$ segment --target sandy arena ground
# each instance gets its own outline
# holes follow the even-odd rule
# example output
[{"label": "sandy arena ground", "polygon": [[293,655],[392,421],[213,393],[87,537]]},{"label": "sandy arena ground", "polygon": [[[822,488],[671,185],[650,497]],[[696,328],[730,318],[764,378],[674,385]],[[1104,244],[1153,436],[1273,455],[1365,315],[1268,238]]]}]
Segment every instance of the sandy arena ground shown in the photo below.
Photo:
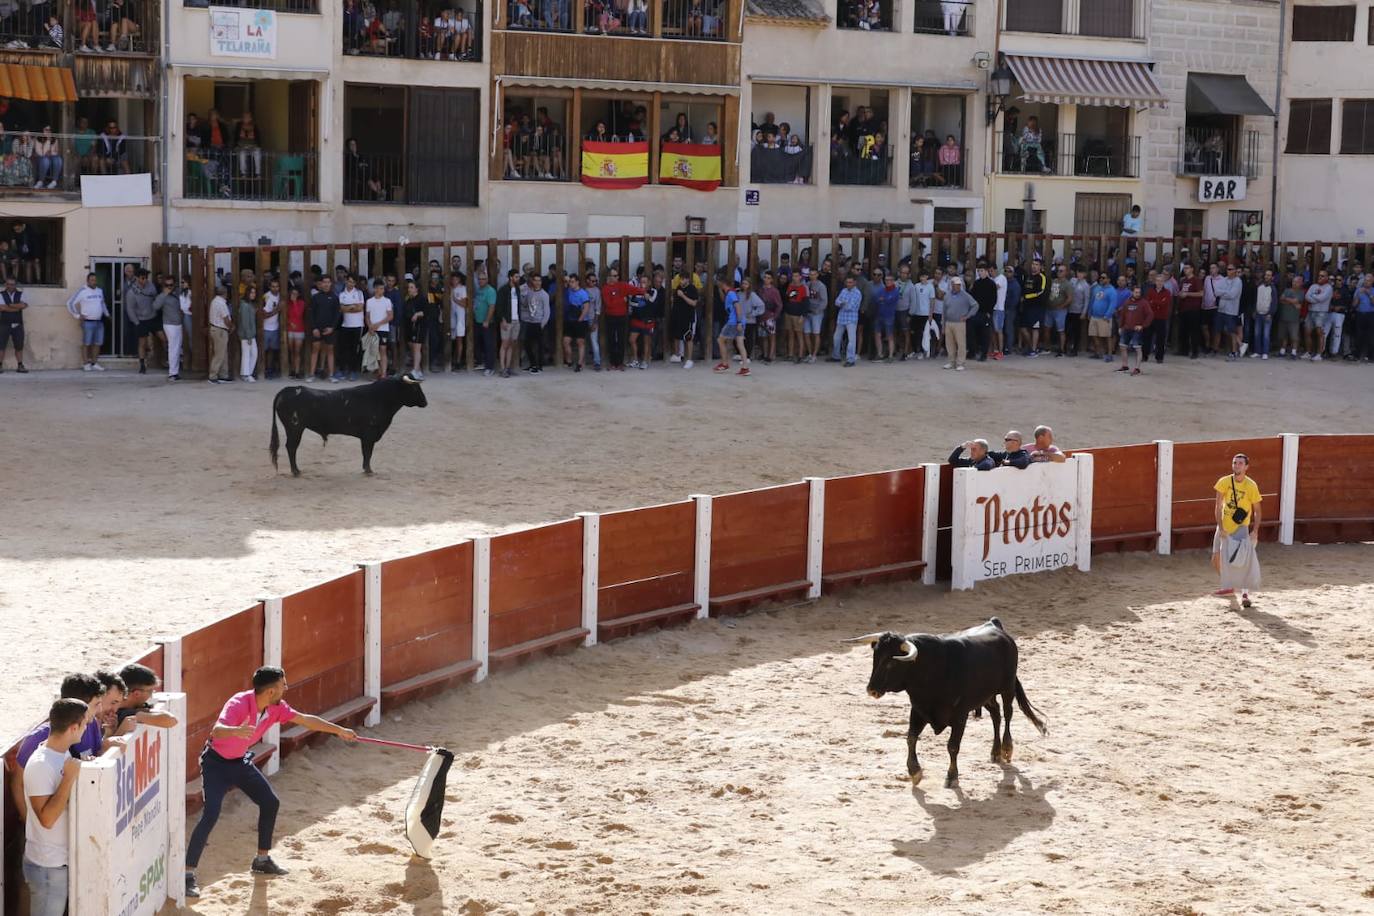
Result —
[{"label": "sandy arena ground", "polygon": [[[407,864],[398,825],[383,821],[407,793],[417,760],[398,753],[343,748],[293,759],[282,774],[284,853],[314,866],[270,887],[227,876],[250,844],[245,806],[232,804],[205,864],[206,912],[457,912],[465,904],[514,911],[802,911],[935,904],[950,910],[1287,911],[1319,902],[1329,910],[1374,909],[1366,821],[1372,799],[1363,700],[1374,698],[1361,606],[1373,600],[1368,547],[1267,549],[1268,580],[1282,591],[1243,617],[1198,597],[1211,583],[1205,556],[1107,558],[1089,580],[1073,572],[1004,582],[961,597],[911,585],[744,620],[734,629],[710,622],[544,663],[400,712],[385,734],[444,741],[463,759],[452,781],[451,830],[432,872]],[[942,460],[955,441],[1049,421],[1065,446],[1370,429],[1365,368],[1175,360],[1130,380],[1087,360],[1016,360],[956,374],[921,365],[763,367],[749,380],[665,367],[624,375],[554,373],[504,381],[441,376],[426,384],[430,409],[402,413],[375,455],[376,478],[362,478],[356,441],[306,439],[301,480],[273,473],[265,452],[273,384],[216,387],[120,373],[0,376],[0,457],[7,499],[0,548],[0,665],[21,673],[0,716],[0,738],[12,738],[41,713],[61,673],[133,657],[157,634],[185,631],[263,595],[298,589],[367,561],[557,517],[798,479]],[[1017,774],[986,763],[986,722],[965,738],[963,801],[932,776],[915,796],[902,781],[905,711],[895,697],[876,704],[861,693],[869,666],[864,650],[840,651],[832,640],[887,625],[936,631],[970,625],[995,611],[1022,640],[1027,689],[1053,720],[1049,739],[1019,727]],[[924,739],[927,773],[944,767],[943,740]]]}]

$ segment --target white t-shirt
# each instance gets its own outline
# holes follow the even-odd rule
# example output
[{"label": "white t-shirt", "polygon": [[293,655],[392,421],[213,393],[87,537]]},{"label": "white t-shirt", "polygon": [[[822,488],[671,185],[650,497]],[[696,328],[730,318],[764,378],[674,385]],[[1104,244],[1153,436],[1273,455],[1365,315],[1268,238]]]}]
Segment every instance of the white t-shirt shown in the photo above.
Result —
[{"label": "white t-shirt", "polygon": [[263,297],[263,331],[279,331],[280,312],[278,308],[280,298],[278,294],[268,291]]},{"label": "white t-shirt", "polygon": [[[353,290],[343,289],[338,296],[341,305],[359,305],[364,304],[365,298],[363,292],[355,287]],[[362,328],[364,324],[364,318],[362,310],[357,312],[342,312],[342,327],[353,328]]]},{"label": "white t-shirt", "polygon": [[460,34],[470,32],[472,28],[470,21],[465,18],[457,20],[455,28],[457,33]]},{"label": "white t-shirt", "polygon": [[1128,212],[1122,219],[1122,230],[1124,235],[1137,236],[1142,231],[1142,218],[1134,215]]},{"label": "white t-shirt", "polygon": [[1005,304],[1008,285],[1005,275],[999,273],[994,276],[993,280],[997,287],[997,294],[994,309],[994,311],[1005,311]]},{"label": "white t-shirt", "polygon": [[390,331],[389,321],[380,323],[386,316],[388,312],[392,310],[392,302],[384,296],[369,298],[365,303],[368,322],[372,323],[377,331]]},{"label": "white t-shirt", "polygon": [[[35,865],[52,868],[66,866],[68,862],[68,821],[69,807],[62,812],[50,828],[43,827],[30,802],[26,820],[26,840],[24,857]],[[45,743],[39,745],[27,762],[23,774],[25,798],[51,796],[56,792],[62,780],[64,766],[69,754],[51,749]]]},{"label": "white t-shirt", "polygon": [[456,30],[456,20],[447,18],[441,16],[435,19],[434,24],[436,31],[444,32]]},{"label": "white t-shirt", "polygon": [[466,285],[460,283],[457,287],[450,287],[450,303],[451,307],[450,326],[452,337],[458,337],[465,336],[466,326],[466,308],[465,304],[468,298],[468,290]]},{"label": "white t-shirt", "polygon": [[221,296],[215,296],[210,303],[208,318],[210,326],[227,330],[230,319],[230,311],[226,300]]}]

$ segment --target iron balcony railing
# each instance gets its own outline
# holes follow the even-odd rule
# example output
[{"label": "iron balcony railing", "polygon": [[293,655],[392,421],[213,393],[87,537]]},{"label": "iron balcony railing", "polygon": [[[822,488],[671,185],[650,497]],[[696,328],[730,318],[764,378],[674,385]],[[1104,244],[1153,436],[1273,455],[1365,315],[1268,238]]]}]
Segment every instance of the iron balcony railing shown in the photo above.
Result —
[{"label": "iron balcony railing", "polygon": [[1043,132],[1038,137],[998,132],[995,138],[995,166],[997,172],[1005,174],[1052,174],[1083,177],[1140,177],[1140,138],[1131,136],[1106,136]]},{"label": "iron balcony railing", "polygon": [[933,34],[945,34],[951,36],[968,36],[973,34],[975,9],[972,0],[916,0],[915,9],[914,31],[918,33]]},{"label": "iron balcony railing", "polygon": [[1206,127],[1179,127],[1178,132],[1178,174],[1183,175],[1235,175],[1253,179],[1259,176],[1260,136],[1255,130],[1234,130]]},{"label": "iron balcony railing", "polygon": [[[891,185],[892,151],[887,150],[878,155],[860,156],[852,152],[837,156],[837,149],[833,147],[829,170],[830,185],[859,185],[882,186]],[[841,146],[838,150],[847,150],[850,148]]]},{"label": "iron balcony railing", "polygon": [[[406,2],[399,6],[390,5],[384,10],[369,0],[344,0],[342,16],[342,47],[345,55],[462,62],[481,62],[483,52],[483,4],[478,2],[468,9],[460,5],[435,2]],[[448,10],[453,11],[451,16],[443,15]]]},{"label": "iron balcony railing", "polygon": [[786,148],[755,145],[750,151],[750,179],[751,183],[784,184],[811,184],[814,158],[813,146],[807,145],[794,152],[788,152]]},{"label": "iron balcony railing", "polygon": [[[320,13],[318,0],[235,0],[230,5],[252,9],[272,10],[279,13],[308,14],[316,14]],[[183,6],[193,8],[207,8],[213,5],[219,5],[211,0],[183,0]]]},{"label": "iron balcony railing", "polygon": [[[967,157],[967,148],[962,146],[955,147],[956,155],[950,155],[948,146],[941,144],[928,150],[924,146],[918,152],[913,142],[913,153],[909,165],[909,187],[936,188],[940,187],[957,188],[964,188],[966,179],[965,165]],[[946,160],[958,159],[954,162],[941,162],[942,158]]]},{"label": "iron balcony railing", "polygon": [[255,147],[218,147],[185,151],[183,190],[185,198],[286,202],[318,200],[318,155],[314,152],[284,152],[263,150]]},{"label": "iron balcony railing", "polygon": [[80,178],[84,175],[109,175],[151,173],[155,193],[158,186],[159,172],[158,139],[153,137],[90,133],[54,133],[46,137],[40,133],[12,131],[0,135],[0,195],[29,197],[57,192],[75,192],[80,190]]}]

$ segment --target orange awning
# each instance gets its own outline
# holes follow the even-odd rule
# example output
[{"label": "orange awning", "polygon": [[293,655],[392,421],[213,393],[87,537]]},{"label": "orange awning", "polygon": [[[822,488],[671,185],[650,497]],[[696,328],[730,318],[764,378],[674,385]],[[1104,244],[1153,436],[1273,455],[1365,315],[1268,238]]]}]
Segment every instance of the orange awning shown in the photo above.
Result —
[{"label": "orange awning", "polygon": [[0,96],[39,102],[75,102],[78,97],[73,74],[69,69],[60,67],[14,64],[0,65]]}]

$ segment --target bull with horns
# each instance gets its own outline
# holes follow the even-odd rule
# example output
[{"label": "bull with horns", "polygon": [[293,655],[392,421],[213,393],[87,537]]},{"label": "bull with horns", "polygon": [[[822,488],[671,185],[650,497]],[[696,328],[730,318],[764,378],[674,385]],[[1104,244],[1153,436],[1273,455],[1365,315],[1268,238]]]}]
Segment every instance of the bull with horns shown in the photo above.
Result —
[{"label": "bull with horns", "polygon": [[406,373],[398,378],[386,378],[363,385],[331,390],[312,389],[304,386],[290,386],[279,391],[273,400],[273,417],[269,449],[274,470],[277,466],[280,442],[277,425],[278,417],[286,429],[286,447],[293,476],[300,476],[296,451],[306,429],[315,432],[326,442],[330,435],[352,436],[361,440],[364,474],[372,475],[371,458],[374,447],[389,427],[396,413],[403,407],[426,408],[427,401],[419,381]]},{"label": "bull with horns", "polygon": [[947,788],[955,785],[958,779],[957,757],[969,713],[987,709],[993,725],[992,762],[1010,764],[1013,748],[1011,725],[1013,700],[1042,735],[1048,732],[1040,713],[1032,707],[1017,676],[1018,648],[997,617],[991,618],[987,623],[950,635],[875,633],[841,641],[848,644],[867,644],[873,648],[873,661],[867,692],[875,700],[889,693],[907,692],[911,704],[907,767],[914,785],[922,779],[922,770],[916,751],[919,735],[928,724],[937,735],[949,727]]}]

